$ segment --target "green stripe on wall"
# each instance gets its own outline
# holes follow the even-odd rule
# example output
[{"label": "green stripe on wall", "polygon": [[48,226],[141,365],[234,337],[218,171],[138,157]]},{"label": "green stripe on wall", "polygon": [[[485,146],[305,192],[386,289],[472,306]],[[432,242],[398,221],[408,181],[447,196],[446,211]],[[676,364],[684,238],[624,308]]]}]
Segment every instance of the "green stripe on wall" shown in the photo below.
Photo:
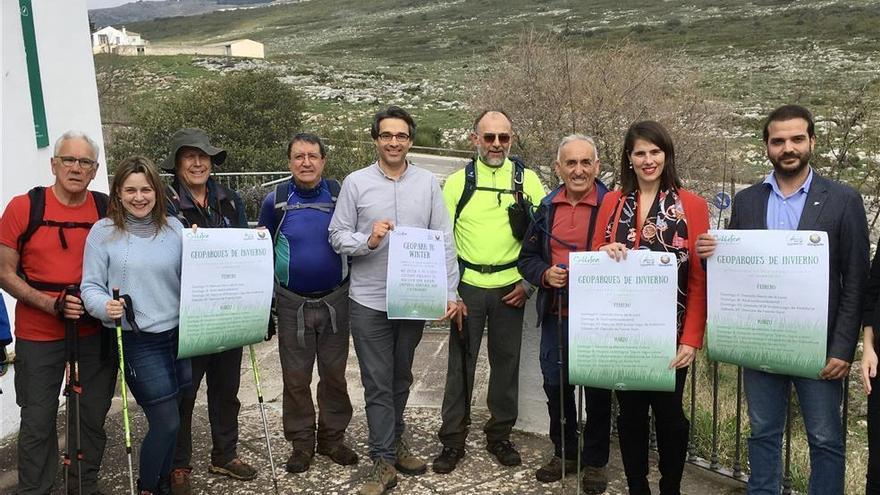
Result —
[{"label": "green stripe on wall", "polygon": [[49,140],[39,63],[33,18],[32,4],[31,0],[19,0],[23,37],[27,66],[36,141],[37,147],[42,148],[49,146]]}]

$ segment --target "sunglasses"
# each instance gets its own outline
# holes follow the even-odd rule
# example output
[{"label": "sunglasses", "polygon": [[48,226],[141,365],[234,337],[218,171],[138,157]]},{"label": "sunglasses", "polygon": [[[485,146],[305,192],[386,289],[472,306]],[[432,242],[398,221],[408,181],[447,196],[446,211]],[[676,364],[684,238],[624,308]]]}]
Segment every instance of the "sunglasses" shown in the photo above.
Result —
[{"label": "sunglasses", "polygon": [[484,143],[488,145],[495,144],[496,138],[501,145],[506,145],[510,143],[512,137],[511,134],[503,133],[498,134],[492,133],[484,133],[482,136]]}]

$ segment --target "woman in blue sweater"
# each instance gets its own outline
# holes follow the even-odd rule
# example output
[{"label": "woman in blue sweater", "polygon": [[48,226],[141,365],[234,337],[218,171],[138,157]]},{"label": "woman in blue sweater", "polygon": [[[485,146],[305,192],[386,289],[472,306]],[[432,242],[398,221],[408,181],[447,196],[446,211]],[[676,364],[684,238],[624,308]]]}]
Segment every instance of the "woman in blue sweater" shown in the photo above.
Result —
[{"label": "woman in blue sweater", "polygon": [[[175,217],[166,217],[164,190],[158,171],[153,163],[144,157],[134,156],[123,161],[118,167],[111,187],[108,217],[95,224],[88,235],[85,249],[81,289],[82,299],[88,312],[101,320],[105,327],[115,328],[115,319],[122,318],[124,332],[122,337],[125,360],[125,378],[132,393],[147,417],[149,428],[141,444],[138,487],[141,494],[166,493],[179,423],[177,398],[180,390],[192,382],[189,359],[177,360],[177,342],[181,269],[182,225]],[[127,309],[121,300],[112,300],[112,288],[120,288],[120,294],[130,297],[131,304]]]}]

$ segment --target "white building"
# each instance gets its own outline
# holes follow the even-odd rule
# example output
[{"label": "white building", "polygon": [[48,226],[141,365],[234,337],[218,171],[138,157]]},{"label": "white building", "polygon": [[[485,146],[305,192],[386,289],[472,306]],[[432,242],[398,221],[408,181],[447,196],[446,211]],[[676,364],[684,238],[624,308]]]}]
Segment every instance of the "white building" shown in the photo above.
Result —
[{"label": "white building", "polygon": [[[65,131],[73,129],[87,133],[103,149],[97,160],[102,163],[90,188],[106,192],[108,188],[93,58],[87,41],[88,21],[85,0],[32,0],[33,45],[27,49],[36,54],[35,61],[27,62],[22,17],[19,2],[2,0],[0,4],[0,51],[2,63],[0,82],[0,196],[1,211],[13,196],[25,193],[34,185],[50,185],[53,181],[50,165],[54,141]],[[18,431],[19,414],[13,383],[15,371],[14,365],[0,380],[0,439]],[[15,300],[3,293],[10,318],[14,319]],[[2,483],[4,477],[0,475],[0,492],[5,492]],[[14,350],[14,344],[6,347],[8,352]],[[28,65],[33,66],[33,74],[29,75]],[[6,465],[0,471],[7,471]]]},{"label": "white building", "polygon": [[111,26],[107,26],[93,33],[92,34],[92,43],[93,53],[112,53],[119,47],[134,47],[133,50],[142,52],[144,47],[147,43],[139,33],[129,31],[123,26],[121,30],[115,28]]}]

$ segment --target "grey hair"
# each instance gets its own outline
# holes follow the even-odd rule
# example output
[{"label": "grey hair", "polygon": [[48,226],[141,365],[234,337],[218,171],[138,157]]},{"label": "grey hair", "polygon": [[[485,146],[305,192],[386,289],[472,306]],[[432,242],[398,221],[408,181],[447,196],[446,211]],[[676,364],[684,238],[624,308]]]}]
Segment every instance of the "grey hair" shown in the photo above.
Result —
[{"label": "grey hair", "polygon": [[87,142],[93,151],[96,159],[100,156],[100,148],[97,143],[84,132],[76,130],[68,130],[57,139],[54,146],[54,155],[57,156],[64,142],[68,140],[81,139]]},{"label": "grey hair", "polygon": [[584,141],[590,144],[594,150],[594,159],[598,159],[598,147],[593,137],[584,134],[574,133],[566,136],[561,140],[557,148],[557,154],[556,161],[559,162],[561,158],[561,151],[564,146],[574,141]]}]

